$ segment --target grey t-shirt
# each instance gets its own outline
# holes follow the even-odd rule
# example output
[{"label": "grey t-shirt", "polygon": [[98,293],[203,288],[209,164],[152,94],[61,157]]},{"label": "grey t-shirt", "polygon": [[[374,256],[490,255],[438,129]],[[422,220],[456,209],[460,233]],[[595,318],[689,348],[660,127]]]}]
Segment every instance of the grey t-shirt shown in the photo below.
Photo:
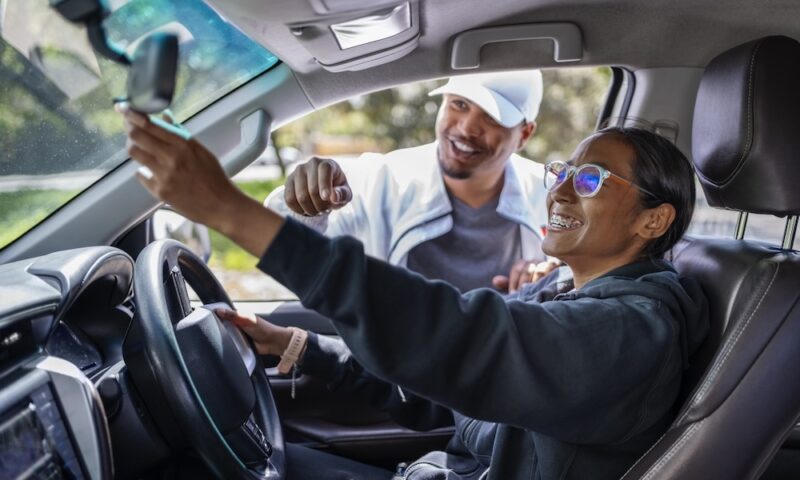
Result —
[{"label": "grey t-shirt", "polygon": [[516,260],[521,259],[521,234],[519,225],[499,215],[496,210],[500,196],[478,208],[473,208],[451,196],[453,226],[452,230],[441,236],[423,243],[413,248],[408,254],[407,267],[412,270],[428,278],[445,280],[458,288],[463,292],[482,287],[492,287],[491,280],[495,275],[508,275],[511,267]]}]

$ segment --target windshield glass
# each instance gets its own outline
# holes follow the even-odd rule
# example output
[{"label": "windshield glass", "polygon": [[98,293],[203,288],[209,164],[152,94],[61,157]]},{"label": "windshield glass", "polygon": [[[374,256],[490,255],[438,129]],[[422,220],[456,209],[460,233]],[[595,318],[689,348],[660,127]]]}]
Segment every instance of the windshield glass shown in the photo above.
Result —
[{"label": "windshield glass", "polygon": [[[84,29],[63,19],[45,0],[0,0],[0,157],[0,248],[5,247],[111,170],[127,159],[122,121],[113,109],[112,98],[125,95],[126,69],[95,54],[88,42]],[[107,2],[112,14],[104,21],[108,36],[120,46],[131,50],[146,34],[156,31],[167,31],[179,35],[180,59],[175,94],[171,110],[178,121],[184,120],[278,62],[277,58],[235,29],[200,0],[151,0],[113,1]]]}]

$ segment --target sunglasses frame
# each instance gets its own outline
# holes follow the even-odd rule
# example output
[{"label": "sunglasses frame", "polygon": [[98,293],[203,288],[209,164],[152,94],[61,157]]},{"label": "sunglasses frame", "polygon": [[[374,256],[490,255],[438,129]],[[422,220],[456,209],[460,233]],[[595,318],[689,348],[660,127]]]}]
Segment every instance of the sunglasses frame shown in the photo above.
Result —
[{"label": "sunglasses frame", "polygon": [[[577,195],[583,198],[593,198],[599,193],[605,180],[608,179],[615,180],[627,186],[634,187],[642,192],[651,196],[656,199],[659,199],[656,195],[631,181],[620,176],[599,165],[591,163],[583,164],[579,166],[574,166],[560,160],[555,160],[545,164],[545,174],[543,177],[543,183],[547,192],[552,192],[565,183],[572,177],[574,190]],[[590,193],[585,195],[578,192],[577,183],[577,177],[580,172],[587,167],[593,167],[599,170],[600,174],[599,182],[596,189]],[[547,173],[550,167],[555,164],[565,165],[566,171],[566,175],[562,181],[555,183],[549,189],[547,186]]]}]

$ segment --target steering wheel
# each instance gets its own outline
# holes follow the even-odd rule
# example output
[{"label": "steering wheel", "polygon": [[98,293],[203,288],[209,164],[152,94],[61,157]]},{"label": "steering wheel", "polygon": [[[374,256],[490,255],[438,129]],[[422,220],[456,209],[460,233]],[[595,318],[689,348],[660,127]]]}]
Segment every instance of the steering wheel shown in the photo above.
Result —
[{"label": "steering wheel", "polygon": [[[204,263],[184,245],[174,240],[162,240],[149,244],[137,258],[134,275],[135,313],[123,347],[123,356],[133,381],[160,431],[174,448],[189,444],[218,478],[274,480],[283,479],[286,471],[284,441],[277,410],[264,368],[250,341],[234,325],[220,321],[214,313],[215,308],[231,308],[231,303],[224,289]],[[190,285],[204,305],[192,309],[185,283]]]}]

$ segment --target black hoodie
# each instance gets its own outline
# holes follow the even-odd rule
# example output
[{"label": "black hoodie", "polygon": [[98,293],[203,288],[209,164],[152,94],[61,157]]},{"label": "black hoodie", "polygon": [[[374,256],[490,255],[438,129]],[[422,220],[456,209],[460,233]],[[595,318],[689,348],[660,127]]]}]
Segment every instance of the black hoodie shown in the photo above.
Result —
[{"label": "black hoodie", "polygon": [[700,345],[708,329],[707,303],[697,283],[679,277],[666,261],[649,261],[624,266],[565,294],[555,275],[512,299],[485,288],[462,294],[445,282],[427,280],[419,275],[366,256],[360,243],[348,236],[329,239],[289,219],[258,264],[261,269],[296,293],[304,305],[330,318],[357,360],[372,374],[469,417],[490,423],[474,430],[492,432],[489,479],[618,479],[665,431],[673,417],[683,371],[692,352]]}]

